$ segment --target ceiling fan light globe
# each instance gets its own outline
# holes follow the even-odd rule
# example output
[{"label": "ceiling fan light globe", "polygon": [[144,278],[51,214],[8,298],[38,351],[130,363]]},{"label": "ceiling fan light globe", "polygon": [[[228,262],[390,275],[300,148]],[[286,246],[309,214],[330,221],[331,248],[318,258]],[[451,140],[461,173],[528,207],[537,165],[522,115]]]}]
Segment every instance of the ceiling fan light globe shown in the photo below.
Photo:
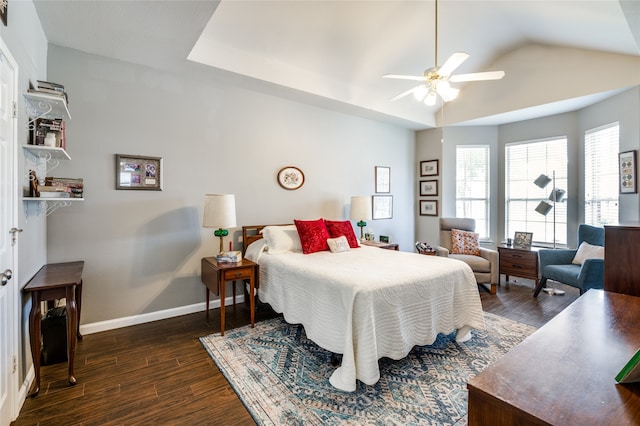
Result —
[{"label": "ceiling fan light globe", "polygon": [[432,106],[436,104],[437,96],[435,92],[434,91],[430,91],[426,97],[424,101],[425,105],[430,106]]},{"label": "ceiling fan light globe", "polygon": [[416,88],[414,92],[414,98],[420,102],[427,96],[428,90],[425,86],[421,86],[417,88]]}]

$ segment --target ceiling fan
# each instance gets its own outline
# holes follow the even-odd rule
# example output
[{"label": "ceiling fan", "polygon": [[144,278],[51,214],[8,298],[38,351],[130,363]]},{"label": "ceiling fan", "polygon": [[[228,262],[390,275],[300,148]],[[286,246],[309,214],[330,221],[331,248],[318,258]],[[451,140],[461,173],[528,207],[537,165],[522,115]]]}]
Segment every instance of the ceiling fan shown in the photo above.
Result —
[{"label": "ceiling fan", "polygon": [[445,103],[451,101],[457,97],[459,89],[451,87],[450,83],[489,80],[497,80],[503,78],[505,74],[504,71],[491,71],[465,74],[451,75],[469,56],[467,53],[461,52],[453,53],[441,67],[438,67],[438,1],[435,0],[435,67],[426,70],[422,76],[418,76],[391,74],[382,75],[385,78],[400,79],[418,81],[423,83],[400,94],[391,100],[394,101],[412,93],[417,100],[422,101],[427,105],[435,105],[438,94]]}]

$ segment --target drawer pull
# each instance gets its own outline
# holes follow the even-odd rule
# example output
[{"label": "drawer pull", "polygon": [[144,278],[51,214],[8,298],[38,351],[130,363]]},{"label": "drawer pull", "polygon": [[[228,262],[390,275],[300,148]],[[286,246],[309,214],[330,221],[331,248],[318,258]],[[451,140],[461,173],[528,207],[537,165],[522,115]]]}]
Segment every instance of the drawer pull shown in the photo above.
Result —
[{"label": "drawer pull", "polygon": [[239,277],[243,274],[240,272],[236,272],[235,275],[237,277]]}]

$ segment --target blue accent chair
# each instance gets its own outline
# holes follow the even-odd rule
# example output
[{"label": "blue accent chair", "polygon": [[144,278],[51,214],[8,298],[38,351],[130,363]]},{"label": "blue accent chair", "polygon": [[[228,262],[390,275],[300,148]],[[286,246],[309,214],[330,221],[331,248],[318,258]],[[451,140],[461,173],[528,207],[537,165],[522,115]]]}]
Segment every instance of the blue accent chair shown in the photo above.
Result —
[{"label": "blue accent chair", "polygon": [[[542,288],[546,286],[547,278],[556,281],[578,288],[581,295],[590,288],[603,289],[604,285],[604,259],[586,259],[582,265],[572,264],[572,261],[578,249],[539,249],[539,261],[541,278],[534,292],[534,297],[537,297]],[[581,224],[578,229],[578,247],[584,241],[592,245],[604,246],[604,228]]]}]

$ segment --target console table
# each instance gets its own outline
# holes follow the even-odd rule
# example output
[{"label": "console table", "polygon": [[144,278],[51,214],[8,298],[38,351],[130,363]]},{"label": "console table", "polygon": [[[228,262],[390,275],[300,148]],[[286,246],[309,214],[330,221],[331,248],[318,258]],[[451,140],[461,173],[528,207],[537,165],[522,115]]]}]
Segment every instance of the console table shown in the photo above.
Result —
[{"label": "console table", "polygon": [[82,285],[82,276],[84,261],[74,261],[76,262],[58,263],[44,265],[26,285],[23,290],[31,293],[32,304],[29,318],[31,351],[35,372],[35,379],[28,396],[35,397],[40,391],[41,339],[41,302],[65,298],[67,318],[67,344],[68,366],[68,381],[70,385],[75,385],[77,381],[74,375],[73,367],[76,339],[82,339],[79,329],[81,307]]},{"label": "console table", "polygon": [[640,424],[640,383],[620,385],[615,383],[615,376],[640,347],[640,297],[591,289],[523,342],[468,382],[468,424],[493,426],[526,424],[539,425],[597,425],[614,424],[618,426]]}]

